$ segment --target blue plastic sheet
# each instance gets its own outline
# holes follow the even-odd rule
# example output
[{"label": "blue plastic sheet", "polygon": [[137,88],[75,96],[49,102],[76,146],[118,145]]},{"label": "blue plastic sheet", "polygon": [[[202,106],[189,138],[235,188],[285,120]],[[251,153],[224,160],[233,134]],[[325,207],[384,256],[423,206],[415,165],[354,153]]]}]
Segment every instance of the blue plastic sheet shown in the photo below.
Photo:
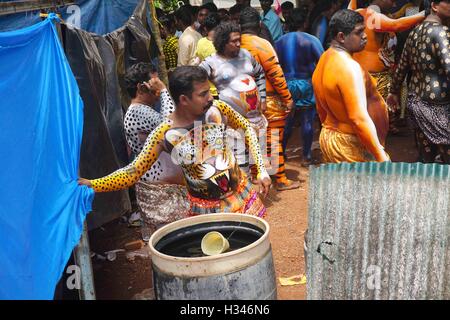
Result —
[{"label": "blue plastic sheet", "polygon": [[[101,35],[109,33],[119,28],[124,25],[131,15],[138,4],[140,0],[76,0],[74,5],[57,8],[58,12],[65,21],[72,24],[81,29]],[[30,26],[40,21],[39,10],[26,12],[3,16],[0,16],[0,31],[10,31]]]},{"label": "blue plastic sheet", "polygon": [[93,198],[93,190],[77,184],[79,157],[83,126],[83,105],[76,82],[59,42],[52,18],[25,29],[0,34],[0,168],[0,278],[0,299],[52,299],[56,285],[61,276],[72,250],[79,241],[86,214],[90,211]]}]

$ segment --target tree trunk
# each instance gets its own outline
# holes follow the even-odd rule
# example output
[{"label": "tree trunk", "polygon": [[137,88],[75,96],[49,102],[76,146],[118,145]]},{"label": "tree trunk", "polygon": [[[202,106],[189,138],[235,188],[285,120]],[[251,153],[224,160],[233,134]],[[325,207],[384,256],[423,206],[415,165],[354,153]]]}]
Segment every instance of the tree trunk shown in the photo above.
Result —
[{"label": "tree trunk", "polygon": [[149,5],[151,13],[151,21],[152,31],[155,38],[155,41],[157,45],[159,53],[158,59],[159,61],[159,76],[160,78],[165,84],[168,88],[169,83],[168,82],[168,74],[165,62],[165,58],[163,50],[162,41],[160,34],[159,26],[159,22],[157,20],[156,12],[153,0],[148,0]]}]

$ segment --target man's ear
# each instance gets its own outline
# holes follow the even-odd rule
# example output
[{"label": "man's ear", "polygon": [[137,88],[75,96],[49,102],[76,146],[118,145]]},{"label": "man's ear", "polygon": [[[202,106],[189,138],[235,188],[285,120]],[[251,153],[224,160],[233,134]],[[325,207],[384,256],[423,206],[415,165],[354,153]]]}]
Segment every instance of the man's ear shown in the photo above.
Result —
[{"label": "man's ear", "polygon": [[431,13],[432,11],[435,15],[437,11],[436,7],[438,5],[433,1],[431,3]]},{"label": "man's ear", "polygon": [[345,37],[346,37],[344,33],[342,32],[338,32],[337,37],[336,35],[336,40],[341,44],[343,44],[345,41]]},{"label": "man's ear", "polygon": [[188,103],[188,99],[190,99],[185,95],[183,94],[179,96],[179,103],[180,105],[184,105]]}]

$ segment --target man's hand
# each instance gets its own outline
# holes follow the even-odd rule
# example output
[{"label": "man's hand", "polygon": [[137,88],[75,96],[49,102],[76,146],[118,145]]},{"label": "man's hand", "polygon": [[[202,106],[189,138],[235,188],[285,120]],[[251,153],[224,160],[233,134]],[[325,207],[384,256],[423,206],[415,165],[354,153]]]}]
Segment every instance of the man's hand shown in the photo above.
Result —
[{"label": "man's hand", "polygon": [[162,81],[156,76],[157,77],[153,77],[147,82],[143,82],[144,85],[149,92],[158,97],[160,96],[160,92],[164,89],[166,89],[166,87]]},{"label": "man's hand", "polygon": [[166,89],[166,87],[164,83],[159,79],[161,78],[156,77],[152,77],[148,82],[149,84],[153,89],[161,91],[161,90]]},{"label": "man's hand", "polygon": [[260,104],[261,112],[264,113],[265,113],[266,109],[267,109],[267,105],[265,100],[263,101],[261,101]]},{"label": "man's hand", "polygon": [[90,180],[82,178],[79,178],[78,181],[78,185],[85,185],[92,188],[92,184],[91,184]]},{"label": "man's hand", "polygon": [[270,186],[272,182],[270,177],[267,175],[263,175],[260,177],[255,181],[259,188],[259,192],[262,197],[265,198],[267,195],[270,189]]},{"label": "man's hand", "polygon": [[292,102],[286,105],[287,112],[291,113],[294,109],[295,105],[295,104],[292,100]]},{"label": "man's hand", "polygon": [[386,100],[387,105],[392,108],[390,109],[393,111],[397,111],[399,108],[399,98],[397,94],[389,93],[389,94]]}]

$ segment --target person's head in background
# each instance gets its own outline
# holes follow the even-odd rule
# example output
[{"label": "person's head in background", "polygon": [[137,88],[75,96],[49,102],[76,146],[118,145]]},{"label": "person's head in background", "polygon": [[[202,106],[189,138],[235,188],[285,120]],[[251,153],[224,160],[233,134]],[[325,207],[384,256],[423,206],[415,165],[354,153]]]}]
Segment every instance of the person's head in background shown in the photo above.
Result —
[{"label": "person's head in background", "polygon": [[210,13],[206,18],[204,22],[204,26],[209,38],[213,38],[215,29],[220,23],[221,22],[219,14],[212,12],[214,13]]},{"label": "person's head in background", "polygon": [[292,12],[292,14],[289,19],[288,23],[289,31],[292,32],[303,31],[306,29],[307,15],[302,8],[295,8]]},{"label": "person's head in background", "polygon": [[273,0],[259,0],[261,7],[262,11],[263,9],[264,14],[266,14],[271,10],[273,2]]},{"label": "person's head in background", "polygon": [[176,31],[175,20],[175,19],[173,14],[166,14],[168,15],[164,15],[159,18],[160,26],[159,24],[160,30],[160,34],[162,39],[166,39],[169,35],[174,35]]},{"label": "person's head in background", "polygon": [[311,12],[312,9],[315,4],[316,1],[308,0],[298,0],[297,2],[298,6],[297,7],[303,10],[308,13]]},{"label": "person's head in background", "polygon": [[236,4],[238,4],[242,6],[242,8],[250,7],[251,5],[251,0],[236,0]]},{"label": "person's head in background", "polygon": [[218,8],[217,7],[214,3],[215,2],[207,2],[209,3],[205,3],[202,7],[204,7],[208,8],[209,12],[212,13],[216,13],[218,12]]},{"label": "person's head in background", "polygon": [[227,10],[223,8],[222,8],[218,10],[218,12],[220,19],[221,22],[229,21],[230,19],[230,15],[228,11],[229,10]]},{"label": "person's head in background", "polygon": [[431,16],[438,20],[440,20],[443,25],[449,26],[450,24],[450,0],[424,0],[424,5],[425,13],[427,16]]},{"label": "person's head in background", "polygon": [[150,106],[155,104],[155,103],[159,98],[159,93],[149,90],[147,86],[144,83],[148,82],[152,77],[157,77],[158,75],[156,67],[150,63],[139,62],[139,63],[133,65],[129,68],[127,70],[124,77],[125,86],[128,94],[132,101],[135,100],[139,102]]},{"label": "person's head in background", "polygon": [[166,14],[165,13],[162,9],[158,8],[155,8],[156,15],[158,19]]},{"label": "person's head in background", "polygon": [[329,25],[329,30],[332,41],[331,46],[342,48],[350,54],[363,51],[367,43],[367,37],[365,33],[364,17],[356,11],[344,9],[335,13],[331,19]]},{"label": "person's head in background", "polygon": [[183,5],[185,6],[182,6],[174,13],[176,25],[177,30],[183,31],[190,26],[192,26],[194,22],[194,17],[192,11],[192,6],[188,5]]},{"label": "person's head in background", "polygon": [[286,22],[292,14],[292,13],[294,9],[294,5],[292,2],[288,1],[281,3],[282,16]]},{"label": "person's head in background", "polygon": [[317,17],[322,16],[326,18],[329,21],[334,14],[335,13],[340,9],[340,0],[319,0],[313,8],[310,14],[310,22],[312,25],[317,18]]},{"label": "person's head in background", "polygon": [[257,35],[260,33],[261,27],[261,18],[259,13],[257,9],[250,7],[246,7],[248,8],[243,9],[240,15],[239,23],[241,27],[241,33],[249,33]]},{"label": "person's head in background", "polygon": [[209,13],[210,13],[209,8],[204,5],[200,7],[197,16],[197,20],[200,26],[204,27],[204,22]]},{"label": "person's head in background", "polygon": [[234,58],[238,56],[240,51],[240,40],[241,36],[240,31],[240,27],[236,23],[230,22],[226,22],[218,25],[215,30],[213,42],[215,48],[218,54],[224,57],[229,58]]},{"label": "person's head in background", "polygon": [[230,18],[230,22],[235,22],[233,23],[239,24],[239,19],[240,13],[244,8],[241,4],[237,4],[233,6],[229,9]]},{"label": "person's head in background", "polygon": [[198,14],[200,9],[200,6],[194,6],[190,5],[193,17],[197,17]]}]

